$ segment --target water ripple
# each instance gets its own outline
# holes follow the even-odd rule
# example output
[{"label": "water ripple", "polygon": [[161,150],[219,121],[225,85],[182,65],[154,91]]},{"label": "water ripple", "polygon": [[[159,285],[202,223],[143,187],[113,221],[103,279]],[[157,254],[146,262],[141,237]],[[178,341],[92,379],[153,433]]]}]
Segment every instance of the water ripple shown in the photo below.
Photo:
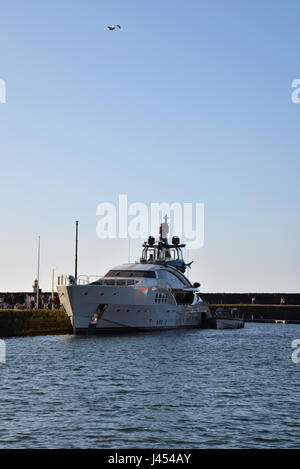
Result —
[{"label": "water ripple", "polygon": [[295,448],[299,447],[299,378],[300,366],[291,361],[291,340],[300,337],[300,325],[247,324],[244,330],[234,331],[193,330],[118,336],[94,337],[50,336],[7,339],[7,364],[0,366],[1,385],[0,390],[0,448],[138,448]]}]

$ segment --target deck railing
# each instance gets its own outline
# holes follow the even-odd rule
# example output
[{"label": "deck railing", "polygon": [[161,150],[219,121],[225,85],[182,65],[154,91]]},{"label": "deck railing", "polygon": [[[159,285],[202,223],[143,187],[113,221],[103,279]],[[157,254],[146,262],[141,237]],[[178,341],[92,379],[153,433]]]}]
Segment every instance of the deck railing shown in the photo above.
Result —
[{"label": "deck railing", "polygon": [[[93,282],[98,282],[96,283],[100,285],[113,286],[135,286],[137,285],[147,288],[155,287],[171,291],[172,289],[165,280],[157,279],[157,282],[153,283],[153,279],[147,278],[143,278],[136,279],[132,278],[120,279],[110,279],[103,277],[99,275],[79,275],[77,281],[77,285],[87,285]],[[74,285],[74,277],[66,275],[59,275],[57,281],[57,286],[65,286]]]},{"label": "deck railing", "polygon": [[[86,285],[102,277],[99,275],[80,275],[77,280],[77,284],[80,285]],[[66,286],[74,284],[74,277],[61,274],[63,275],[58,276],[57,281],[57,285],[60,286]]]}]

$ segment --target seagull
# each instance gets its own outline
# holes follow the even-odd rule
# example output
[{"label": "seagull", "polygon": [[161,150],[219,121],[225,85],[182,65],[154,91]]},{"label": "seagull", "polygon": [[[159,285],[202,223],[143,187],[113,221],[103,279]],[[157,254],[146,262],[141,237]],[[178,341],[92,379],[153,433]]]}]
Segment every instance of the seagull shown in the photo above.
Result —
[{"label": "seagull", "polygon": [[104,29],[107,30],[111,31],[116,29],[117,28],[121,29],[121,26],[117,24],[118,25],[108,26]]}]

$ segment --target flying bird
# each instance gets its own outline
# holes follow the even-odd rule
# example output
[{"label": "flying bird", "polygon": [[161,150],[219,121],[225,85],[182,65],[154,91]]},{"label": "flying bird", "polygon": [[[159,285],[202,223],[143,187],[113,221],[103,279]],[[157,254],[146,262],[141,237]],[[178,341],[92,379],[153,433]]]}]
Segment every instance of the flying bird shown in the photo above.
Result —
[{"label": "flying bird", "polygon": [[117,28],[121,29],[121,26],[117,24],[118,25],[108,26],[104,29],[107,30],[111,31],[116,29]]}]

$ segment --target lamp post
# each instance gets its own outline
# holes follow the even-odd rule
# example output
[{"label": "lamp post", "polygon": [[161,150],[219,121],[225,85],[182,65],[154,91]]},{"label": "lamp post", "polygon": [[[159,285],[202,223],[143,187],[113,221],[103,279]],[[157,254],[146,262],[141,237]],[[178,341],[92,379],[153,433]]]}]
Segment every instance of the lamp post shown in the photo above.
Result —
[{"label": "lamp post", "polygon": [[52,294],[51,296],[52,300],[51,304],[52,303],[51,309],[54,310],[54,282],[55,270],[53,267],[52,272]]},{"label": "lamp post", "polygon": [[36,309],[39,309],[39,283],[40,265],[40,236],[38,236],[38,257],[37,274],[37,287],[36,304]]},{"label": "lamp post", "polygon": [[77,280],[78,272],[77,274],[78,260],[78,221],[76,221],[76,229],[75,246],[75,284],[77,284]]}]

